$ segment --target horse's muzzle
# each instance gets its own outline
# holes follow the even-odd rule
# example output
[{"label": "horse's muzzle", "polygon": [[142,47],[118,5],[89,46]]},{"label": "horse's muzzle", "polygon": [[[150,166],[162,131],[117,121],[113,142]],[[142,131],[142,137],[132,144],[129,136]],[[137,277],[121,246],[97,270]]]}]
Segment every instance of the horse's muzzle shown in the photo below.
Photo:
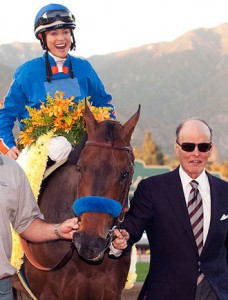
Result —
[{"label": "horse's muzzle", "polygon": [[102,260],[106,249],[107,249],[107,243],[106,239],[96,236],[89,236],[82,232],[75,232],[73,236],[73,242],[76,248],[79,255],[80,256],[84,259],[88,261],[90,261],[97,262]]}]

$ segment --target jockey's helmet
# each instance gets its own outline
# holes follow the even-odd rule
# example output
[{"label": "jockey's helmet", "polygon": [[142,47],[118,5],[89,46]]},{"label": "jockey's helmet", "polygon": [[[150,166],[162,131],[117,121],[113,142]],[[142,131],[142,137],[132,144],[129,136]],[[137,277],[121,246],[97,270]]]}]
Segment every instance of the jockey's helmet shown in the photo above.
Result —
[{"label": "jockey's helmet", "polygon": [[75,48],[75,41],[74,37],[73,32],[76,26],[75,18],[68,8],[60,4],[49,4],[40,9],[35,18],[34,27],[34,31],[36,38],[40,40],[43,49],[46,49],[45,35],[44,34],[45,32],[50,30],[66,28],[70,28],[71,30],[72,39],[71,50]]}]

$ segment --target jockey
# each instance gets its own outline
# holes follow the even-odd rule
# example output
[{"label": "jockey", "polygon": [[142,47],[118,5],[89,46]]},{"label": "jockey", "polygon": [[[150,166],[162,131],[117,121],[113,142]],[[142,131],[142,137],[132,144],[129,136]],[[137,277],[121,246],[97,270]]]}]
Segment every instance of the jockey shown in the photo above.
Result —
[{"label": "jockey", "polygon": [[[16,160],[20,154],[15,142],[12,130],[15,122],[18,118],[21,130],[23,127],[21,120],[30,117],[25,106],[39,109],[41,102],[45,102],[48,94],[53,97],[56,91],[62,91],[66,97],[74,96],[74,101],[76,102],[86,97],[90,96],[90,101],[93,106],[100,107],[111,107],[110,116],[115,119],[114,107],[111,103],[112,99],[111,95],[107,94],[103,85],[97,74],[91,65],[87,60],[82,59],[71,56],[68,52],[76,48],[75,40],[73,31],[76,27],[75,18],[68,8],[59,4],[49,4],[40,9],[35,18],[34,31],[36,37],[40,42],[42,47],[45,52],[42,57],[36,58],[21,65],[16,71],[10,88],[5,98],[0,101],[0,153],[7,155]],[[50,144],[49,155],[53,161],[63,160],[67,158],[72,149],[71,144],[63,137],[54,137]]]}]

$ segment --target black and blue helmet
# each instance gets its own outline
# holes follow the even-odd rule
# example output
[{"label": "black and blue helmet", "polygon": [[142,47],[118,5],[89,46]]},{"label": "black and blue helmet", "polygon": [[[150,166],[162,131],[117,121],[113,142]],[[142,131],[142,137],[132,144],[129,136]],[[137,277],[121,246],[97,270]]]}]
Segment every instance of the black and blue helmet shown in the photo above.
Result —
[{"label": "black and blue helmet", "polygon": [[40,40],[42,46],[45,50],[45,44],[44,37],[43,33],[47,31],[56,29],[67,28],[71,29],[73,40],[72,44],[71,49],[75,48],[75,43],[73,33],[74,28],[75,29],[76,25],[75,18],[74,16],[68,8],[60,4],[49,4],[40,9],[35,18],[34,27],[34,31],[36,38]]}]

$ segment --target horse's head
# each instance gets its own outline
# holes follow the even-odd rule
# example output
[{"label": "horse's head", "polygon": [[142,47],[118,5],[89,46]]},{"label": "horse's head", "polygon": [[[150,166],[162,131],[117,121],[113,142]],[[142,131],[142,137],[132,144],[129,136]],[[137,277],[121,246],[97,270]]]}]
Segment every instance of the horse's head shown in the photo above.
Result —
[{"label": "horse's head", "polygon": [[[77,198],[88,196],[98,196],[104,198],[108,198],[119,203],[122,214],[127,205],[127,197],[133,174],[133,165],[134,157],[130,142],[132,134],[139,118],[140,111],[140,107],[134,115],[123,125],[113,120],[105,121],[98,123],[86,104],[85,115],[85,119],[88,139],[77,163],[78,181],[78,193]],[[87,260],[100,260],[103,256],[110,239],[110,230],[115,222],[116,216],[109,212],[103,211],[98,211],[91,209],[82,213],[80,217],[80,228],[74,236],[74,243],[78,251],[79,255],[83,257]],[[89,207],[89,202],[85,204]]]}]

